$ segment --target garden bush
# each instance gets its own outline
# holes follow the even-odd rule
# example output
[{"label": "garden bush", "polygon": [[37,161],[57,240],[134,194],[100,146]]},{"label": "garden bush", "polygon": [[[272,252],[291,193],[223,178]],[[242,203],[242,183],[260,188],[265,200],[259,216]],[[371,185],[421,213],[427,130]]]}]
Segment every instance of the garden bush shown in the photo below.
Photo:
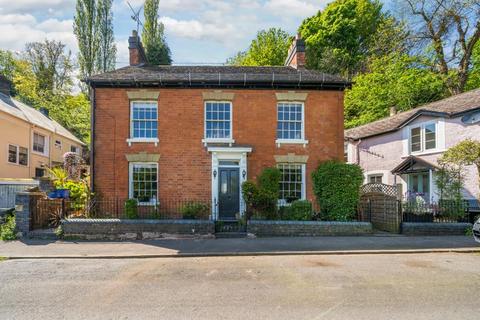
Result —
[{"label": "garden bush", "polygon": [[181,211],[183,219],[207,219],[210,213],[210,210],[208,205],[203,203],[197,202],[189,202],[182,206],[180,211]]},{"label": "garden bush", "polygon": [[282,208],[283,214],[281,215],[281,219],[285,220],[308,221],[313,220],[313,214],[312,203],[307,200],[296,200],[289,205]]},{"label": "garden bush", "polygon": [[320,164],[316,170],[312,174],[314,192],[320,207],[320,212],[322,220],[342,221],[348,221],[353,220],[359,199],[360,188],[363,182],[363,174],[362,170],[358,165],[348,164],[337,161],[327,161]]},{"label": "garden bush", "polygon": [[266,219],[273,220],[278,217],[277,210],[277,206],[279,191],[280,171],[275,168],[265,168],[258,178],[258,185],[257,185],[251,181],[247,181],[242,184],[242,194],[247,206],[247,220],[253,216]]},{"label": "garden bush", "polygon": [[9,215],[5,217],[5,223],[1,225],[0,226],[0,240],[4,241],[15,240],[16,238],[16,231],[15,233],[16,226],[15,215]]},{"label": "garden bush", "polygon": [[138,203],[136,199],[127,199],[125,203],[125,214],[128,219],[138,219],[139,215],[138,214]]}]

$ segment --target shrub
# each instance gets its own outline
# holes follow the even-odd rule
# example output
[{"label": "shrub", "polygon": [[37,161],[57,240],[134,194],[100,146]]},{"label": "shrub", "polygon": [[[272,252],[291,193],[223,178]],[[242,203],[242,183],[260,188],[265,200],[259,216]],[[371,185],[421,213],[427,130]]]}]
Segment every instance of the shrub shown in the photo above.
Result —
[{"label": "shrub", "polygon": [[313,216],[312,203],[307,200],[297,200],[293,202],[288,206],[283,207],[283,212],[282,219],[286,220],[309,221],[313,220]]},{"label": "shrub", "polygon": [[262,172],[258,178],[258,186],[260,189],[265,191],[273,194],[274,195],[278,196],[279,192],[279,185],[281,177],[281,173],[279,169],[275,168],[265,168]]},{"label": "shrub", "polygon": [[183,219],[205,219],[209,217],[210,211],[209,206],[203,203],[197,202],[189,202],[182,206],[181,211]]},{"label": "shrub", "polygon": [[247,206],[247,219],[250,219],[253,215],[267,219],[272,220],[277,218],[277,207],[279,188],[280,171],[275,168],[265,168],[258,179],[259,181],[258,186],[251,181],[247,181],[242,184],[242,194]]},{"label": "shrub", "polygon": [[337,161],[327,161],[320,164],[318,168],[312,173],[314,191],[320,208],[322,219],[337,221],[346,221],[353,220],[359,199],[359,194],[363,179],[363,173],[361,168],[357,165],[348,164]]},{"label": "shrub", "polygon": [[16,224],[15,217],[14,215],[10,215],[5,218],[5,223],[2,225],[0,225],[0,240],[7,241],[16,239],[16,232],[15,234]]},{"label": "shrub", "polygon": [[127,199],[125,203],[125,214],[128,219],[138,219],[138,203],[136,199]]}]

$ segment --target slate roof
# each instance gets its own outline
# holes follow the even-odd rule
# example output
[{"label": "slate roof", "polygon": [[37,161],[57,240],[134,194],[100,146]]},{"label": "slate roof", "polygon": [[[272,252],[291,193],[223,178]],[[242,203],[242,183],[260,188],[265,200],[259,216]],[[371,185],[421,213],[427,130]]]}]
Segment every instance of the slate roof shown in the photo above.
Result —
[{"label": "slate roof", "polygon": [[398,130],[417,117],[423,115],[442,117],[454,117],[480,108],[480,89],[470,91],[441,100],[432,103],[426,104],[411,110],[404,112],[354,128],[345,131],[345,138],[356,140]]},{"label": "slate roof", "polygon": [[47,117],[39,111],[20,102],[21,101],[16,100],[10,96],[0,93],[0,112],[4,112],[13,116],[17,118],[21,119],[34,125],[55,133],[85,146],[85,144],[76,137],[69,131],[54,120]]},{"label": "slate roof", "polygon": [[113,71],[92,76],[84,81],[93,86],[111,86],[132,85],[179,86],[198,86],[202,85],[219,86],[226,86],[230,85],[243,86],[261,85],[276,86],[319,86],[345,88],[351,84],[341,77],[303,68],[297,69],[288,66],[262,67],[220,66],[156,66],[144,65],[142,66],[129,66]]}]

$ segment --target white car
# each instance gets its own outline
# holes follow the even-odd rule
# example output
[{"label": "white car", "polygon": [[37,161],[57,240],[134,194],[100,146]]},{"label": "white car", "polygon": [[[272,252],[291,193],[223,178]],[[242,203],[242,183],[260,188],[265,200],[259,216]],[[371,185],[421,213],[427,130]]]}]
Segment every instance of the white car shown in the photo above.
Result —
[{"label": "white car", "polygon": [[473,234],[475,241],[479,242],[480,244],[480,217],[475,223],[473,227]]}]

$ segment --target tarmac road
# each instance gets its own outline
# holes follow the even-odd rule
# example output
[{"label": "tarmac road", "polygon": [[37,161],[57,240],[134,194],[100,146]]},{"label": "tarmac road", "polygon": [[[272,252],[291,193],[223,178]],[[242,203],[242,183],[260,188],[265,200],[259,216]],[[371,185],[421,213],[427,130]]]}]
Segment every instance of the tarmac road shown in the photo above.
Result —
[{"label": "tarmac road", "polygon": [[412,254],[300,256],[213,257],[195,258],[118,259],[66,259],[8,260],[0,262],[0,319],[270,319],[476,319],[480,314],[480,255],[476,253],[469,254],[449,253],[430,253],[426,254]]}]

